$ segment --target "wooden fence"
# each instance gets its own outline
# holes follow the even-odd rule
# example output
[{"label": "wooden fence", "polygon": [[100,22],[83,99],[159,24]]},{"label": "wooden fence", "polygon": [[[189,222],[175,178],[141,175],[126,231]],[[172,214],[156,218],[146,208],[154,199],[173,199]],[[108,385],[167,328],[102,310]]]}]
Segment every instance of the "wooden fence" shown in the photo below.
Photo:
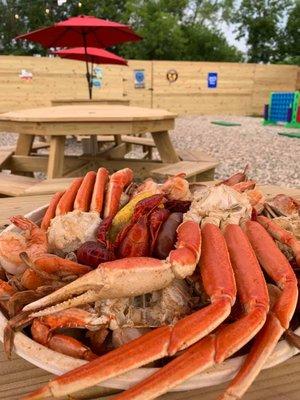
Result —
[{"label": "wooden fence", "polygon": [[[260,115],[271,91],[294,91],[300,87],[300,68],[296,66],[227,63],[201,62],[159,61],[138,61],[134,60],[129,62],[129,67],[111,66],[102,66],[102,85],[100,89],[94,88],[94,98],[129,98],[132,105],[164,108],[182,114],[205,114]],[[18,109],[49,105],[53,99],[72,98],[87,98],[87,90],[85,76],[85,64],[81,62],[51,58],[8,56],[0,56],[0,112]],[[135,70],[143,70],[145,75],[144,88],[135,88]],[[217,73],[217,88],[208,88],[207,77],[210,72]],[[169,70],[175,70],[178,76],[177,81],[171,82],[166,78]],[[22,79],[20,76],[22,70],[32,73],[32,79]]]}]

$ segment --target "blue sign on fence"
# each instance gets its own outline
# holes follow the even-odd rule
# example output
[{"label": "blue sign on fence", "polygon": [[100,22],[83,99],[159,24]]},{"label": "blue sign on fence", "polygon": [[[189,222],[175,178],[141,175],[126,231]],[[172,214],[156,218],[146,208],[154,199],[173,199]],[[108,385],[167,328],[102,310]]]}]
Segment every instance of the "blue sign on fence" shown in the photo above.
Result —
[{"label": "blue sign on fence", "polygon": [[208,88],[217,88],[218,74],[215,72],[210,72],[208,73],[207,82]]},{"label": "blue sign on fence", "polygon": [[94,88],[98,88],[98,89],[102,87],[103,73],[102,69],[99,67],[94,67],[92,73],[92,85]]},{"label": "blue sign on fence", "polygon": [[144,88],[145,86],[145,71],[143,70],[134,70],[134,78],[135,88]]}]

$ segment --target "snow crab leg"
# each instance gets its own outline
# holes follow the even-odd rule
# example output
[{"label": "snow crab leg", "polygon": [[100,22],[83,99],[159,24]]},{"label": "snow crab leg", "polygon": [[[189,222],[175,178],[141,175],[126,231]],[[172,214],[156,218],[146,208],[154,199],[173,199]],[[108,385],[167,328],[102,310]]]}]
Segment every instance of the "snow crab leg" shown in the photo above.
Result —
[{"label": "snow crab leg", "polygon": [[85,212],[89,211],[91,199],[93,194],[94,186],[96,178],[96,173],[93,171],[89,171],[84,177],[82,182],[77,192],[74,202],[74,210],[79,210]]},{"label": "snow crab leg", "polygon": [[184,318],[173,326],[165,326],[157,329],[115,350],[83,367],[73,371],[54,381],[44,388],[26,397],[28,399],[35,399],[48,397],[49,395],[58,396],[91,386],[102,380],[112,377],[160,358],[173,355],[179,350],[184,349],[205,336],[223,322],[230,313],[231,307],[235,302],[236,290],[233,272],[224,238],[219,228],[211,224],[207,224],[202,231],[202,255],[200,261],[200,267],[202,279],[207,292],[211,299],[210,305]]},{"label": "snow crab leg", "polygon": [[123,169],[118,171],[112,174],[110,178],[106,194],[106,201],[104,211],[104,215],[103,213],[104,218],[108,217],[112,217],[118,212],[121,195],[123,191],[124,187],[128,186],[133,180],[133,174],[132,170],[128,168]]},{"label": "snow crab leg", "polygon": [[259,373],[268,357],[269,357],[283,333],[288,327],[295,310],[298,296],[297,281],[294,273],[288,261],[274,243],[272,239],[261,225],[255,222],[245,224],[245,231],[261,265],[266,272],[271,277],[281,290],[279,295],[268,315],[266,323],[255,340],[251,350],[240,370],[228,387],[225,393],[218,399],[223,400],[236,399],[241,398]]},{"label": "snow crab leg", "polygon": [[56,209],[62,196],[63,196],[65,192],[64,191],[62,192],[58,192],[54,194],[52,198],[44,216],[41,223],[41,228],[46,231],[50,225],[51,219],[53,219],[55,217],[56,213]]},{"label": "snow crab leg", "polygon": [[108,170],[102,167],[98,169],[95,182],[92,198],[91,200],[90,211],[95,211],[101,213],[103,206],[104,195],[106,186],[108,180],[109,174]]},{"label": "snow crab leg", "polygon": [[45,230],[49,228],[51,220],[57,215],[62,215],[74,210],[80,210],[84,212],[91,211],[101,212],[102,211],[104,195],[109,173],[105,168],[101,167],[96,174],[94,171],[90,171],[82,178],[75,178],[69,187],[66,191],[56,193],[51,200],[48,208],[44,216],[40,227]]},{"label": "snow crab leg", "polygon": [[255,255],[247,238],[238,225],[227,225],[224,232],[225,237],[235,275],[236,282],[241,303],[244,307],[245,313],[240,319],[229,325],[220,327],[216,332],[207,336],[192,346],[179,356],[157,372],[148,378],[132,388],[116,396],[115,399],[122,400],[152,399],[166,392],[171,388],[179,384],[194,375],[224,361],[227,358],[233,354],[255,336],[257,332],[261,329],[265,322],[269,304],[269,299],[266,284],[261,270]]},{"label": "snow crab leg", "polygon": [[60,199],[57,205],[55,215],[62,215],[67,213],[68,212],[73,210],[74,202],[78,191],[82,183],[84,178],[75,178],[72,182],[68,189],[66,190]]},{"label": "snow crab leg", "polygon": [[273,238],[290,247],[294,254],[297,263],[300,267],[300,243],[292,233],[282,228],[275,222],[264,216],[259,216],[258,215],[257,220],[268,232]]},{"label": "snow crab leg", "polygon": [[[144,381],[125,392],[115,397],[116,400],[145,400],[157,397],[195,374],[223,361],[233,354],[250,340],[263,327],[256,339],[252,349],[240,371],[220,399],[239,399],[251,384],[259,372],[267,358],[271,353],[283,332],[289,324],[297,302],[297,281],[289,264],[266,231],[256,222],[248,221],[245,226],[245,231],[251,243],[237,225],[228,225],[225,229],[225,237],[235,274],[240,299],[245,309],[245,315],[230,325],[221,328],[194,345],[181,355]],[[265,282],[257,260],[252,250],[251,244],[261,264],[266,271],[282,289],[282,293],[272,309],[268,314],[269,302]]]},{"label": "snow crab leg", "polygon": [[83,275],[89,272],[92,268],[88,266],[78,263],[68,259],[64,259],[57,256],[49,253],[45,253],[37,257],[32,259],[33,260],[27,258],[27,264],[29,267],[39,271],[43,271],[49,274],[54,274],[58,276],[62,277],[70,275],[74,275],[78,276]]}]

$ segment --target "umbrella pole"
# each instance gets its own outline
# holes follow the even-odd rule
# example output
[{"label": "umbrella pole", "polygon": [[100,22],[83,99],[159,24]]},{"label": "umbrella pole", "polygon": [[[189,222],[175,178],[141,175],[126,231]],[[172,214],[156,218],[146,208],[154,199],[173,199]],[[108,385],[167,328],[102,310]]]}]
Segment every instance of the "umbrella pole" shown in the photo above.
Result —
[{"label": "umbrella pole", "polygon": [[91,99],[92,97],[93,83],[93,66],[94,64],[92,60],[91,67]]},{"label": "umbrella pole", "polygon": [[88,65],[88,61],[86,61],[86,76],[88,85],[89,95],[89,99],[93,98],[92,97],[91,88],[91,78]]},{"label": "umbrella pole", "polygon": [[85,32],[82,32],[84,45],[86,60],[86,76],[88,84],[89,96],[90,101],[92,99],[91,82],[91,76],[89,70],[88,64],[87,49],[87,45],[86,41]]}]

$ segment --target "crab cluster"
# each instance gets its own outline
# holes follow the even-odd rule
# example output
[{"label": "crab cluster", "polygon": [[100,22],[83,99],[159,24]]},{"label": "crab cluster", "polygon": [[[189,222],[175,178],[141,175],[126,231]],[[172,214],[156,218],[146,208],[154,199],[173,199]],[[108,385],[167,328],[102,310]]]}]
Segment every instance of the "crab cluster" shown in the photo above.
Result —
[{"label": "crab cluster", "polygon": [[[215,186],[190,185],[181,174],[160,185],[150,179],[138,186],[132,184],[133,174],[128,168],[110,175],[103,167],[96,173],[90,172],[83,178],[77,178],[66,191],[55,195],[46,211],[40,227],[23,217],[13,217],[12,221],[22,232],[4,234],[0,236],[0,261],[5,271],[0,282],[0,306],[11,318],[5,330],[5,349],[10,352],[15,330],[31,324],[31,338],[56,351],[92,362],[83,368],[63,376],[26,398],[31,399],[66,395],[160,358],[177,356],[143,383],[116,398],[121,399],[151,399],[167,391],[193,374],[221,362],[243,346],[260,331],[249,357],[223,397],[232,396],[236,398],[244,393],[284,332],[288,330],[297,302],[297,279],[291,266],[300,265],[300,247],[297,235],[299,220],[299,202],[287,196],[281,195],[267,201],[252,181],[247,180],[245,172],[236,174]],[[266,284],[261,268],[278,286],[280,290]],[[84,335],[69,335],[75,329],[81,328]],[[295,343],[298,339],[289,331],[289,338]],[[222,325],[229,316],[231,323]]]}]

